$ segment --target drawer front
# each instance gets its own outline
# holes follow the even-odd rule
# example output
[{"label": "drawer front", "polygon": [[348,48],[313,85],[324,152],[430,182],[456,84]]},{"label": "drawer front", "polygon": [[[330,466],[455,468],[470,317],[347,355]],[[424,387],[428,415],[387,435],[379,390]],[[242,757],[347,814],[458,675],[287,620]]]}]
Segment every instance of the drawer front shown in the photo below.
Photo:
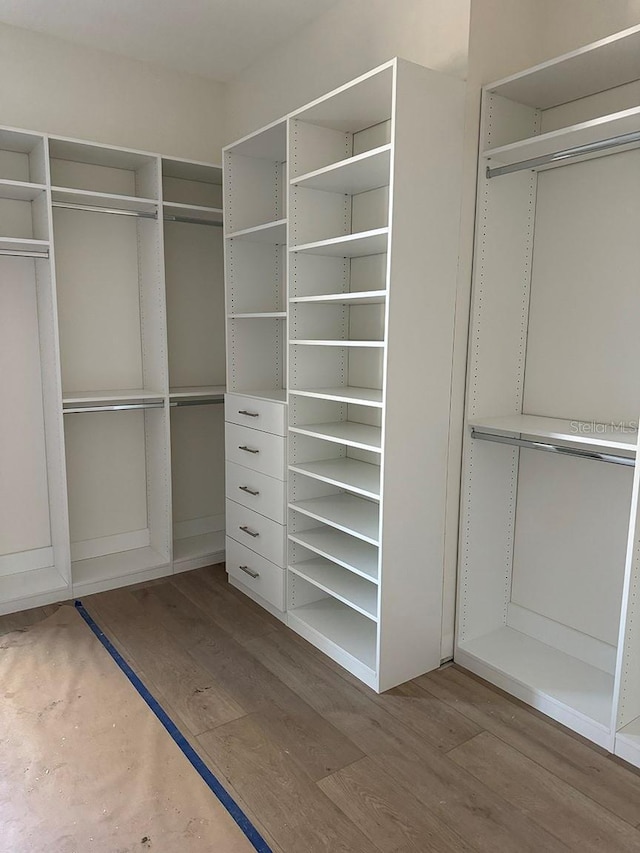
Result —
[{"label": "drawer front", "polygon": [[231,394],[225,394],[225,421],[249,427],[273,434],[282,436],[286,435],[286,405],[271,401],[258,398],[253,398]]},{"label": "drawer front", "polygon": [[283,481],[286,477],[286,456],[285,451],[286,439],[282,437],[230,423],[226,423],[225,428],[225,452],[227,460]]},{"label": "drawer front", "polygon": [[226,497],[271,519],[281,524],[286,524],[286,502],[285,498],[286,486],[285,482],[231,462],[226,462]]},{"label": "drawer front", "polygon": [[232,501],[226,500],[226,527],[227,535],[279,566],[284,566],[284,562],[286,550],[286,527],[251,510]]},{"label": "drawer front", "polygon": [[226,569],[229,575],[236,579],[266,600],[280,611],[284,611],[285,597],[284,582],[285,570],[231,539],[227,537],[226,544]]}]

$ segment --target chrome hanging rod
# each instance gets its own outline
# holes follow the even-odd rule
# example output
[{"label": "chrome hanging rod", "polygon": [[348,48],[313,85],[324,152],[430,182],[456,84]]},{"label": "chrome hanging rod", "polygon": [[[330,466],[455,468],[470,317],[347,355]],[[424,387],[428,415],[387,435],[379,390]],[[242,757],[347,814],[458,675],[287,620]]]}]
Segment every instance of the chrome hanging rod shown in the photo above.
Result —
[{"label": "chrome hanging rod", "polygon": [[204,225],[221,228],[223,227],[223,223],[221,222],[199,218],[165,214],[162,218],[166,221],[190,224],[195,224]]},{"label": "chrome hanging rod", "polygon": [[486,177],[491,178],[527,169],[534,169],[541,166],[557,163],[587,154],[594,153],[635,143],[640,143],[640,131],[625,134],[567,149],[557,152],[503,166],[493,168],[486,166]]},{"label": "chrome hanging rod", "polygon": [[4,250],[0,250],[0,256],[22,257],[26,258],[47,259],[50,257],[48,252],[39,252],[24,250]]},{"label": "chrome hanging rod", "polygon": [[138,410],[157,409],[164,407],[164,401],[152,401],[154,402],[136,403],[126,403],[110,405],[84,406],[63,409],[63,414],[72,414],[90,412],[112,412]]},{"label": "chrome hanging rod", "polygon": [[86,205],[77,203],[52,201],[53,208],[61,208],[115,215],[119,215],[150,219],[157,219],[157,212],[130,210],[115,208],[110,208],[99,206]]},{"label": "chrome hanging rod", "polygon": [[635,459],[629,457],[554,444],[478,431],[472,428],[471,433],[471,438],[520,447],[551,452],[603,462],[611,463],[635,468]]},{"label": "chrome hanging rod", "polygon": [[220,404],[224,404],[224,397],[222,396],[217,397],[190,399],[175,400],[170,402],[170,407],[177,407],[196,406]]}]

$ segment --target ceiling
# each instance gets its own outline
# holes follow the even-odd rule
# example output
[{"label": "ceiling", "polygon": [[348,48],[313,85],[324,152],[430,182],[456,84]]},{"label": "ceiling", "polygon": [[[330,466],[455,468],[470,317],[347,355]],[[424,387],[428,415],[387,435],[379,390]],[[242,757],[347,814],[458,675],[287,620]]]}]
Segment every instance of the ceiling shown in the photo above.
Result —
[{"label": "ceiling", "polygon": [[337,0],[0,0],[0,22],[59,37],[80,44],[109,51],[136,59],[160,63],[167,67],[223,81],[231,79],[261,55],[291,37],[296,30],[322,15]]}]

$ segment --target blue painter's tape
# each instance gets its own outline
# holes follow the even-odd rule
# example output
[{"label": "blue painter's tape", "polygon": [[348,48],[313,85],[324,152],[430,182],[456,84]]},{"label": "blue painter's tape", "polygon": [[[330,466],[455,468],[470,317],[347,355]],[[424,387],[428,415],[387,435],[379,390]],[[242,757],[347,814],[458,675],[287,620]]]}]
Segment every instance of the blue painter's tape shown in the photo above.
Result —
[{"label": "blue painter's tape", "polygon": [[159,720],[194,768],[231,816],[258,853],[272,853],[271,849],[250,820],[189,743],[162,707],[85,609],[81,601],[75,601],[75,607],[89,627]]}]

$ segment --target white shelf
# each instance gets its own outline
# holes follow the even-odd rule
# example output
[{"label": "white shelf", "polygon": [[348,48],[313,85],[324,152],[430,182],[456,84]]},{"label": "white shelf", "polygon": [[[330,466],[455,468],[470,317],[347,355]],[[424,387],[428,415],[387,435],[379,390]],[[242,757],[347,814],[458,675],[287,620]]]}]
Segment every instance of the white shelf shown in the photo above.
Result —
[{"label": "white shelf", "polygon": [[84,585],[95,584],[122,578],[135,573],[157,568],[168,565],[168,561],[150,547],[145,547],[72,562],[72,576],[74,588]]},{"label": "white shelf", "polygon": [[223,214],[223,210],[219,208],[183,203],[165,201],[163,204],[163,213],[169,216],[186,217],[188,218],[201,219],[212,222],[222,222]]},{"label": "white shelf", "polygon": [[383,408],[382,395],[382,389],[359,388],[350,386],[340,386],[333,388],[305,389],[290,389],[290,394],[293,395],[340,402],[344,402],[378,408]]},{"label": "white shelf", "polygon": [[638,767],[640,767],[640,717],[636,717],[633,721],[617,732],[615,739],[615,754]]},{"label": "white shelf", "polygon": [[261,389],[249,391],[240,391],[236,390],[232,391],[227,388],[227,393],[231,393],[238,396],[268,400],[275,402],[286,403],[286,391],[282,389]]},{"label": "white shelf", "polygon": [[297,178],[292,179],[290,183],[294,186],[352,195],[389,185],[390,175],[391,145],[388,144],[380,147],[305,174]]},{"label": "white shelf", "polygon": [[290,571],[373,621],[377,623],[377,586],[360,578],[331,562],[322,558],[318,558],[289,566]]},{"label": "white shelf", "polygon": [[611,720],[613,689],[614,680],[612,676],[569,655],[513,629],[505,626],[489,634],[461,644],[460,650],[463,654],[455,658],[465,667],[465,656],[470,656],[499,672],[537,697],[536,707],[550,714],[551,708],[541,706],[540,702],[546,700],[562,708],[571,715],[578,715],[605,732],[609,731]]},{"label": "white shelf", "polygon": [[[55,567],[45,567],[11,574],[0,577],[0,613],[5,612],[4,607],[11,602],[24,600],[58,592],[62,598],[69,594],[69,585],[61,576]],[[29,606],[25,601],[23,609]],[[9,611],[13,612],[14,608]]]},{"label": "white shelf", "polygon": [[377,545],[379,541],[379,504],[361,498],[346,494],[338,494],[289,503],[289,508],[358,538],[373,545]]},{"label": "white shelf", "polygon": [[194,386],[172,387],[169,395],[171,400],[175,400],[216,396],[223,396],[226,392],[226,388],[223,384],[218,386]]},{"label": "white shelf", "polygon": [[290,299],[290,303],[303,304],[339,304],[352,305],[379,304],[384,302],[387,296],[387,290],[374,290],[370,291],[349,292],[307,296],[294,297]]},{"label": "white shelf", "polygon": [[383,253],[387,252],[389,229],[384,227],[367,231],[299,245],[290,248],[290,252],[295,252],[347,258],[361,257]]},{"label": "white shelf", "polygon": [[321,635],[347,653],[369,669],[374,676],[376,661],[377,629],[372,621],[354,612],[351,608],[332,598],[326,598],[309,604],[293,608],[288,611],[292,626],[296,627],[295,620],[299,621],[303,627],[309,628]]},{"label": "white shelf", "polygon": [[156,213],[159,205],[158,200],[108,193],[62,187],[52,187],[52,197],[54,202],[59,202],[84,205],[129,211],[137,211],[147,213]]},{"label": "white shelf", "polygon": [[277,311],[275,312],[257,312],[237,313],[229,314],[227,315],[228,319],[286,319],[286,311]]},{"label": "white shelf", "polygon": [[336,347],[363,348],[384,348],[386,342],[382,341],[362,340],[323,340],[301,339],[293,339],[289,341],[291,345],[303,346]]},{"label": "white shelf", "polygon": [[518,437],[522,435],[545,439],[549,441],[561,441],[599,450],[628,451],[635,453],[638,440],[638,431],[629,429],[625,432],[620,431],[610,424],[592,423],[527,415],[514,415],[505,417],[483,418],[471,418],[468,425],[481,431]]},{"label": "white shelf", "polygon": [[240,239],[273,244],[284,244],[286,241],[286,219],[282,219],[255,226],[226,234],[226,239]]},{"label": "white shelf", "polygon": [[360,495],[376,500],[380,499],[380,467],[372,464],[349,458],[344,458],[306,463],[297,463],[289,466],[289,470],[321,481],[326,482]]},{"label": "white shelf", "polygon": [[[640,107],[632,108],[546,133],[484,151],[482,155],[489,160],[491,166],[507,165],[552,154],[576,147],[580,147],[621,135],[640,131]],[[576,162],[578,158],[573,157],[569,162]],[[557,161],[562,164],[563,160]]]},{"label": "white shelf", "polygon": [[23,201],[32,201],[37,198],[40,194],[46,190],[46,185],[40,184],[32,183],[2,179],[0,182],[0,199]]},{"label": "white shelf", "polygon": [[174,562],[182,562],[198,558],[217,555],[225,551],[225,531],[223,530],[198,535],[181,539],[174,539],[173,548],[173,554]]},{"label": "white shelf", "polygon": [[365,578],[374,583],[378,583],[378,572],[379,552],[377,546],[367,543],[329,527],[319,527],[312,529],[289,534],[290,541],[294,542],[352,572]]},{"label": "white shelf", "polygon": [[381,428],[349,421],[341,422],[291,426],[290,432],[330,441],[348,446],[375,452],[381,452]]},{"label": "white shelf", "polygon": [[26,238],[20,238],[0,237],[0,251],[13,252],[25,252],[48,253],[49,249],[49,241]]},{"label": "white shelf", "polygon": [[162,391],[153,391],[142,389],[121,389],[119,390],[70,392],[63,394],[63,405],[79,404],[102,403],[110,403],[136,401],[156,401],[165,399]]}]

